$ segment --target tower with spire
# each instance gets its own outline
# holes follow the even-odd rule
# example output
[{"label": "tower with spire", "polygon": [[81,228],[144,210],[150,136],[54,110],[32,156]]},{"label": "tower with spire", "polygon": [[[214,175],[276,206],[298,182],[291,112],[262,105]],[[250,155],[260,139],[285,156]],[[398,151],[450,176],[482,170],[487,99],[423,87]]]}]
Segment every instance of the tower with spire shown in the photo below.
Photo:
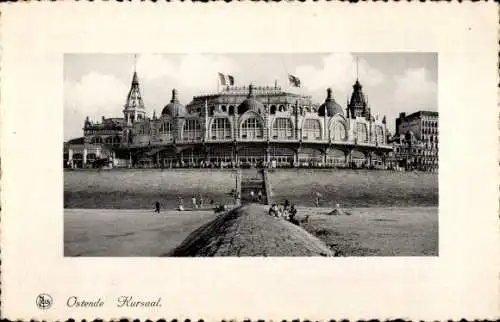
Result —
[{"label": "tower with spire", "polygon": [[136,58],[134,56],[134,71],[132,80],[131,87],[127,96],[126,104],[124,106],[124,110],[123,110],[125,121],[127,125],[132,125],[135,121],[139,121],[145,119],[145,109],[140,90],[138,75],[137,75],[135,63]]},{"label": "tower with spire", "polygon": [[356,58],[356,81],[353,86],[353,90],[350,101],[348,101],[348,109],[350,113],[351,118],[362,117],[367,116],[367,103],[365,97],[362,90],[362,86],[359,81],[358,64],[358,58]]}]

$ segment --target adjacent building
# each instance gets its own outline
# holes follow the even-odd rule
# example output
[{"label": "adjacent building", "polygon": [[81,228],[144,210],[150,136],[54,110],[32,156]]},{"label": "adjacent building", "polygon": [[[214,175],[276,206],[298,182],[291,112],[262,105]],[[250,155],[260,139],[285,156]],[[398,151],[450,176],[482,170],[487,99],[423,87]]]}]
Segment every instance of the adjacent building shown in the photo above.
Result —
[{"label": "adjacent building", "polygon": [[122,112],[124,116],[117,118],[102,118],[99,122],[86,118],[83,129],[84,136],[67,142],[65,165],[69,167],[88,167],[100,165],[135,167],[250,167],[258,166],[279,167],[341,167],[345,166],[366,167],[384,167],[388,153],[392,151],[392,145],[387,142],[386,117],[380,120],[373,115],[363,93],[361,84],[357,79],[353,87],[351,98],[344,109],[335,99],[331,89],[327,89],[324,102],[318,104],[313,102],[310,96],[288,92],[276,84],[272,86],[227,86],[217,93],[196,96],[186,105],[181,104],[181,95],[176,89],[172,90],[171,100],[158,115],[148,116],[142,99],[138,74],[134,72],[129,92]]},{"label": "adjacent building", "polygon": [[392,138],[393,150],[392,159],[396,165],[403,168],[412,170],[414,169],[426,171],[437,171],[439,162],[439,139],[438,112],[428,111],[419,111],[408,115],[402,112],[396,120],[396,135]]}]

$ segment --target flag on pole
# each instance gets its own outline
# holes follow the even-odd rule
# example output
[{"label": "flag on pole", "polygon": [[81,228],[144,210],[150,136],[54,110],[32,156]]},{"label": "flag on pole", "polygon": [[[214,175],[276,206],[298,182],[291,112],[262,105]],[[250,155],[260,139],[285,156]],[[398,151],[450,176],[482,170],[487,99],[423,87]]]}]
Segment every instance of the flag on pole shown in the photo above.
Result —
[{"label": "flag on pole", "polygon": [[224,86],[229,85],[234,85],[234,76],[230,75],[226,75],[219,72],[218,74],[219,76],[219,80],[220,84]]},{"label": "flag on pole", "polygon": [[290,84],[291,85],[295,87],[301,87],[301,82],[299,78],[290,74],[288,76]]}]

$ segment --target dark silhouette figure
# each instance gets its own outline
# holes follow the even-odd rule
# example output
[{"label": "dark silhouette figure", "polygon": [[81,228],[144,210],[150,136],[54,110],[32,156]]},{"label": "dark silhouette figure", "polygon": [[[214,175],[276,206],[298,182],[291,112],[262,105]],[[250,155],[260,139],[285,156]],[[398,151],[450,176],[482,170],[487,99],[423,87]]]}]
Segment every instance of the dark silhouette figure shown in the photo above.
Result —
[{"label": "dark silhouette figure", "polygon": [[158,213],[159,215],[160,211],[160,202],[157,201],[155,204],[155,213]]},{"label": "dark silhouette figure", "polygon": [[294,224],[296,225],[300,225],[299,221],[295,218],[296,214],[297,214],[297,210],[293,204],[292,204],[290,209],[289,216],[289,221]]}]

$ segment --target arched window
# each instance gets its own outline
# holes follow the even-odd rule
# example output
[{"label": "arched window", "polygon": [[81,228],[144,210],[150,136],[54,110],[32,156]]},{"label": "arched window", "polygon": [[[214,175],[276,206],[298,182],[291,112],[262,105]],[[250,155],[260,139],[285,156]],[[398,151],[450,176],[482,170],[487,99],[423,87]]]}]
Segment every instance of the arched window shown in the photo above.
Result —
[{"label": "arched window", "polygon": [[285,110],[285,106],[284,105],[280,105],[279,107],[279,111],[282,112],[286,111]]},{"label": "arched window", "polygon": [[223,112],[227,112],[227,110],[226,105],[222,105],[221,107],[221,111]]},{"label": "arched window", "polygon": [[183,129],[183,139],[186,140],[191,141],[200,140],[201,138],[201,127],[199,121],[196,119],[187,119],[184,124]]},{"label": "arched window", "polygon": [[235,111],[235,107],[232,105],[230,105],[228,109],[229,116],[230,115],[234,115]]},{"label": "arched window", "polygon": [[293,128],[290,119],[286,118],[276,118],[273,124],[273,138],[292,138]]},{"label": "arched window", "polygon": [[358,123],[357,126],[357,140],[362,143],[364,142],[368,142],[368,135],[367,128],[365,124]]},{"label": "arched window", "polygon": [[376,126],[375,131],[376,141],[377,143],[382,144],[384,142],[383,131],[382,127],[380,126]]},{"label": "arched window", "polygon": [[107,144],[111,144],[112,142],[112,138],[111,137],[107,137],[105,140],[106,145]]},{"label": "arched window", "polygon": [[336,141],[342,141],[346,139],[346,128],[343,123],[339,122],[335,122],[333,127],[333,131],[331,133],[332,139]]},{"label": "arched window", "polygon": [[311,140],[312,139],[320,140],[321,138],[321,128],[319,120],[315,119],[306,119],[304,123],[303,129],[302,134],[303,132],[303,138]]},{"label": "arched window", "polygon": [[211,128],[211,138],[220,140],[221,139],[230,139],[231,137],[231,126],[229,120],[226,118],[215,118],[212,123]]},{"label": "arched window", "polygon": [[102,138],[100,137],[94,137],[91,142],[91,143],[100,144],[102,143]]},{"label": "arched window", "polygon": [[247,119],[242,123],[241,128],[241,138],[245,139],[262,138],[263,138],[263,126],[260,120],[254,117],[252,117]]},{"label": "arched window", "polygon": [[116,136],[113,138],[113,144],[119,144],[121,140],[120,137]]},{"label": "arched window", "polygon": [[276,105],[271,105],[270,109],[270,113],[273,114],[277,113],[276,112],[276,108],[277,109]]}]

